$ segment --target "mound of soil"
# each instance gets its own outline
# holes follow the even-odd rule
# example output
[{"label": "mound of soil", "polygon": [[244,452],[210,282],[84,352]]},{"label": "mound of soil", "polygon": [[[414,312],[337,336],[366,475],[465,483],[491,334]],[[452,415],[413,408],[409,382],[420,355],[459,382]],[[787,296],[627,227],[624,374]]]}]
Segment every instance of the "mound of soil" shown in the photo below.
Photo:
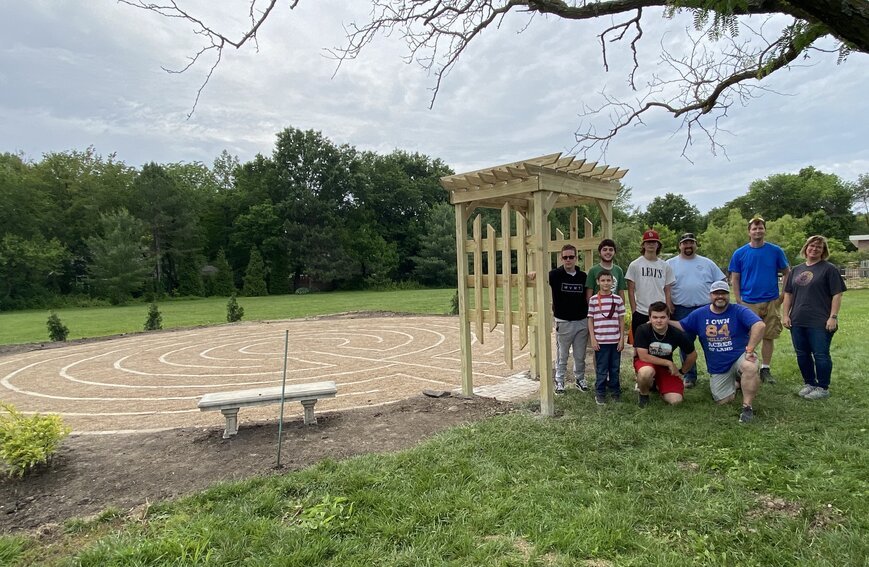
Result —
[{"label": "mound of soil", "polygon": [[68,438],[50,464],[20,479],[0,478],[0,532],[32,530],[44,524],[61,523],[69,518],[91,516],[111,506],[126,512],[150,502],[174,498],[206,488],[216,482],[277,474],[306,467],[326,458],[337,460],[368,453],[387,453],[407,448],[446,428],[511,411],[513,405],[487,398],[433,398],[420,396],[384,406],[318,414],[317,425],[304,426],[301,421],[286,423],[283,428],[282,469],[276,469],[277,426],[275,422],[254,424],[242,422],[238,435],[228,440],[222,439],[222,427],[174,429],[160,432],[107,435],[79,435]]}]

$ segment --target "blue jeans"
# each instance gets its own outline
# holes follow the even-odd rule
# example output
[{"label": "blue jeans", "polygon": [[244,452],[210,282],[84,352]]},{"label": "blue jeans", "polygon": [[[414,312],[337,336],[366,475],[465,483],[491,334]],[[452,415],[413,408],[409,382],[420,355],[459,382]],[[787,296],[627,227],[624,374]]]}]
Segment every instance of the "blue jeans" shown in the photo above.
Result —
[{"label": "blue jeans", "polygon": [[793,326],[791,330],[791,336],[796,356],[797,362],[805,384],[828,389],[831,380],[832,362],[830,354],[830,346],[833,333],[821,328]]},{"label": "blue jeans", "polygon": [[599,344],[600,350],[594,351],[596,374],[595,388],[596,394],[605,395],[608,383],[611,394],[615,396],[620,395],[620,357],[621,353],[617,350],[617,344]]},{"label": "blue jeans", "polygon": [[[678,321],[688,316],[693,311],[702,306],[690,306],[674,305],[674,312],[672,318],[673,321]],[[689,382],[696,383],[697,375],[696,363],[684,374],[684,381]],[[686,332],[689,338],[692,342],[696,340],[696,336]],[[680,348],[679,352],[680,360],[684,361],[683,354]]]}]

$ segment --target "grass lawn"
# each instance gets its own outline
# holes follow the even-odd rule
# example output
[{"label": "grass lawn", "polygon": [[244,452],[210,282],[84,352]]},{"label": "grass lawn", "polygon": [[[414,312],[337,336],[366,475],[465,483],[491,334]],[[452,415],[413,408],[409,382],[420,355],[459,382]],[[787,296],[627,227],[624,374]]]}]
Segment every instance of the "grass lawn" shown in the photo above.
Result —
[{"label": "grass lawn", "polygon": [[68,522],[63,540],[46,547],[37,538],[0,536],[0,565],[335,565],[474,565],[497,566],[795,565],[818,566],[868,565],[869,549],[869,458],[867,398],[863,389],[869,339],[869,290],[845,293],[840,330],[833,341],[834,375],[830,399],[810,403],[794,395],[801,384],[787,330],[778,342],[772,367],[779,384],[763,387],[755,404],[756,420],[748,425],[737,424],[738,406],[714,406],[708,393],[708,376],[701,374],[701,386],[687,392],[687,403],[671,408],[657,401],[640,411],[630,390],[631,374],[623,371],[624,402],[597,408],[590,394],[572,391],[556,400],[557,418],[535,416],[533,402],[521,411],[446,431],[414,449],[391,455],[371,455],[340,462],[324,462],[310,469],[271,478],[221,485],[183,500],[152,505],[145,519],[124,518],[111,511],[90,522]]},{"label": "grass lawn", "polygon": [[[444,314],[449,311],[454,289],[427,289],[423,290],[338,292],[259,297],[239,297],[238,304],[245,309],[244,321],[285,319],[353,311],[385,311],[427,314]],[[55,310],[64,323],[69,329],[69,339],[105,336],[142,331],[148,312],[148,304],[142,303],[115,307],[67,308]],[[162,316],[164,329],[220,324],[225,323],[227,298],[165,300],[158,303]],[[49,314],[47,310],[0,312],[0,345],[49,341],[46,323]]]}]

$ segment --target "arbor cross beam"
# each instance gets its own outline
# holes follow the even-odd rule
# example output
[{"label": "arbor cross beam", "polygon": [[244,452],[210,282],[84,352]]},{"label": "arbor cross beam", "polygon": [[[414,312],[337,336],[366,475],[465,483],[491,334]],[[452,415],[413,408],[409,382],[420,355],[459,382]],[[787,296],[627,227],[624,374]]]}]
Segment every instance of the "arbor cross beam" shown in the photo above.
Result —
[{"label": "arbor cross beam", "polygon": [[[458,291],[463,394],[473,395],[473,377],[472,342],[476,340],[483,344],[485,332],[493,332],[499,323],[503,324],[504,358],[509,368],[513,368],[513,326],[518,327],[520,349],[530,344],[531,372],[540,378],[541,415],[554,416],[554,397],[551,360],[551,293],[546,276],[553,265],[553,254],[559,252],[564,244],[571,243],[583,254],[586,271],[591,267],[599,239],[613,237],[613,206],[626,170],[556,153],[441,178],[441,186],[450,193],[450,201],[455,206]],[[580,237],[578,212],[574,209],[567,236],[557,229],[554,237],[548,216],[555,209],[595,203],[601,212],[600,233],[595,237],[593,224],[586,217]],[[479,208],[500,209],[500,237],[493,225],[488,223],[484,239],[480,213],[472,220],[469,239],[469,223],[472,213]],[[533,271],[538,277],[527,277]]]}]

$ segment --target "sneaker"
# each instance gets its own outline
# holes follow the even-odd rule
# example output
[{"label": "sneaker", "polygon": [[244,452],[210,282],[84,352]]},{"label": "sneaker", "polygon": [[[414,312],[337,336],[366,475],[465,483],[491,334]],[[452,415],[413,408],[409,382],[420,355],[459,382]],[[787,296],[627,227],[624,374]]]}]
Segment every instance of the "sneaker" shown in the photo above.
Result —
[{"label": "sneaker", "polygon": [[694,388],[696,385],[696,380],[690,380],[686,379],[685,378],[684,383],[685,388]]},{"label": "sneaker", "polygon": [[644,408],[648,406],[650,400],[650,396],[648,395],[644,395],[640,394],[638,404],[640,408]]},{"label": "sneaker", "polygon": [[635,381],[633,388],[635,392],[639,392],[639,387],[637,383]]},{"label": "sneaker", "polygon": [[766,383],[771,385],[776,384],[776,380],[774,378],[771,373],[770,368],[761,368],[760,373],[761,382]]},{"label": "sneaker", "polygon": [[589,390],[589,387],[587,383],[586,379],[583,378],[581,379],[576,380],[576,388],[584,392]]},{"label": "sneaker", "polygon": [[617,403],[621,402],[621,394],[612,394],[611,397],[612,402]]},{"label": "sneaker", "polygon": [[815,390],[816,387],[808,384],[807,384],[802,387],[797,394],[798,396],[803,397],[805,398],[808,394]]},{"label": "sneaker", "polygon": [[556,384],[555,389],[555,394],[560,395],[565,393],[564,385],[562,384]]},{"label": "sneaker", "polygon": [[817,387],[803,397],[808,400],[817,400],[827,398],[830,396],[829,390],[820,387]]},{"label": "sneaker", "polygon": [[606,400],[605,395],[601,394],[595,394],[595,401],[597,405],[602,406],[606,404]]},{"label": "sneaker", "polygon": [[750,422],[753,418],[753,408],[750,406],[743,406],[741,413],[739,417],[739,423],[746,423]]}]

